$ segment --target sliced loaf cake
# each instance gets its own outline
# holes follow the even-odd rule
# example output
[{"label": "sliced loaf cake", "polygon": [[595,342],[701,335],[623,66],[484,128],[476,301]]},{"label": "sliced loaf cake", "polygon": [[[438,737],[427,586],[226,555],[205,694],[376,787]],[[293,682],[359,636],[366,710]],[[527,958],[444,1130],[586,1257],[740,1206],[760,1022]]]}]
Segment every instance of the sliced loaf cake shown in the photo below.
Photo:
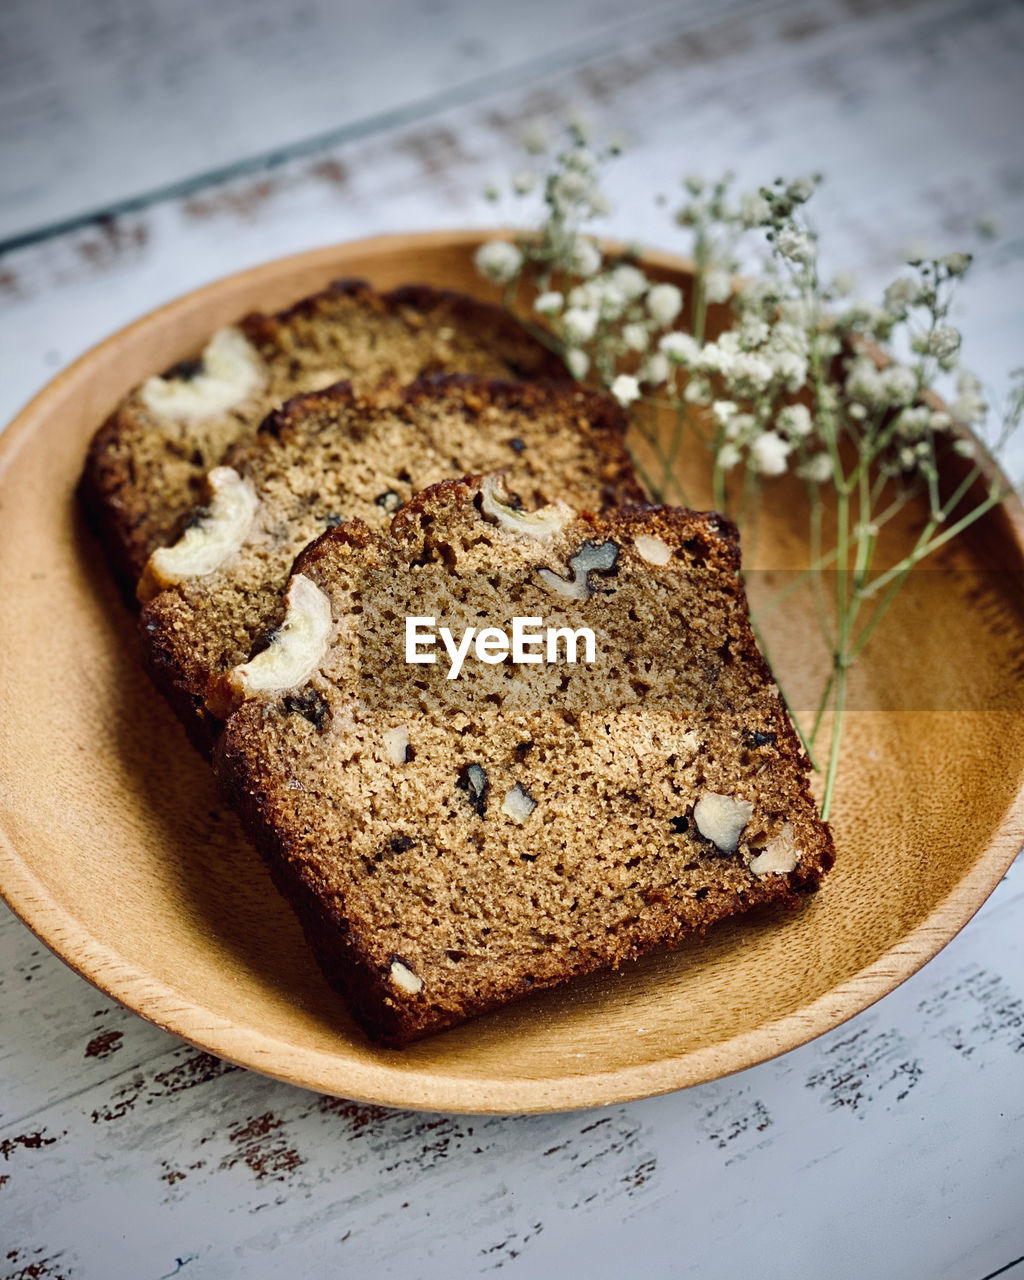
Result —
[{"label": "sliced loaf cake", "polygon": [[808,766],[750,628],[734,528],[718,516],[639,506],[597,514],[557,503],[528,511],[492,476],[446,481],[412,498],[382,531],[355,520],[327,532],[301,555],[288,587],[286,619],[263,652],[232,670],[228,683],[237,704],[216,747],[217,775],[299,919],[322,968],[372,1040],[395,1047],[579,974],[626,961],[763,903],[798,903],[833,863],[832,842],[807,788]]},{"label": "sliced loaf cake", "polygon": [[565,378],[562,363],[525,333],[508,313],[458,294],[415,285],[380,294],[361,281],[342,281],[276,315],[253,314],[215,334],[202,352],[144,383],[127,397],[95,435],[89,450],[79,494],[125,593],[131,597],[149,554],[179,537],[192,507],[204,497],[205,477],[232,444],[246,436],[271,411],[290,397],[348,379],[358,390],[370,390],[388,378],[404,384],[432,372],[462,372],[494,377]]},{"label": "sliced loaf cake", "polygon": [[544,385],[450,376],[421,381],[402,391],[359,396],[347,383],[294,399],[266,419],[254,437],[234,446],[209,476],[210,501],[175,545],[153,552],[140,582],[144,649],[151,671],[201,749],[207,750],[230,702],[224,676],[253,654],[282,619],[282,592],[297,554],[327,528],[354,517],[381,527],[413,493],[439,481],[471,471],[507,467],[510,485],[526,504],[537,505],[557,494],[590,511],[643,498],[623,443],[626,420],[615,400],[569,383]]}]

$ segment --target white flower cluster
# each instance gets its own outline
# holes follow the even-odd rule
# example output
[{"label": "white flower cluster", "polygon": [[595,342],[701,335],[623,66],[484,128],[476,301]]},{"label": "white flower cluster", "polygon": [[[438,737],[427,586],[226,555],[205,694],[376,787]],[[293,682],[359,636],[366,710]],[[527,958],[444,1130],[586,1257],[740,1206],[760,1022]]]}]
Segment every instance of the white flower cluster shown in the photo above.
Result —
[{"label": "white flower cluster", "polygon": [[[672,366],[656,347],[657,335],[672,325],[680,315],[684,301],[681,289],[672,283],[653,282],[635,264],[619,261],[605,270],[598,248],[582,238],[577,246],[590,245],[596,257],[597,271],[579,271],[577,255],[575,275],[584,277],[566,293],[546,289],[535,298],[534,310],[549,321],[564,345],[567,365],[575,377],[585,377],[592,366],[592,354],[586,348],[595,342],[600,346],[603,365],[607,368],[621,356],[645,356],[638,380],[630,376],[630,381],[642,381],[648,385],[659,385],[669,378]],[[632,402],[639,393],[622,402]]]},{"label": "white flower cluster", "polygon": [[514,245],[504,240],[494,240],[481,245],[475,256],[475,264],[480,274],[493,283],[500,284],[508,283],[517,277],[523,265],[523,253]]},{"label": "white flower cluster", "polygon": [[[600,184],[601,164],[616,149],[596,150],[578,121],[542,182],[532,166],[512,174],[511,191],[521,197],[540,190],[546,210],[537,235],[512,243],[492,240],[477,251],[477,267],[488,279],[511,290],[525,276],[536,289],[534,313],[557,340],[572,377],[597,379],[626,408],[651,395],[676,406],[682,421],[710,422],[710,442],[719,474],[743,464],[754,476],[772,478],[791,470],[814,485],[842,481],[838,440],[847,432],[890,475],[933,477],[938,437],[953,439],[953,422],[972,427],[983,422],[987,408],[978,381],[958,367],[961,333],[948,322],[949,286],[970,267],[969,254],[915,261],[885,289],[881,302],[853,298],[853,280],[839,273],[826,285],[818,277],[818,238],[804,220],[804,207],[819,179],[799,178],[733,197],[730,176],[710,185],[692,174],[684,179],[685,198],[674,219],[693,236],[696,277],[684,328],[684,296],[677,285],[648,276],[632,251],[607,258],[587,225],[610,208]],[[740,239],[754,231],[762,236],[771,253],[764,273],[754,281],[737,281]],[[957,393],[948,411],[937,411],[924,394],[938,372],[957,375]],[[898,335],[909,360],[879,359],[877,347]],[[729,304],[735,321],[721,331],[721,314],[707,308]],[[547,151],[547,140],[536,138],[529,149],[535,155]],[[716,336],[706,333],[713,316]]]}]

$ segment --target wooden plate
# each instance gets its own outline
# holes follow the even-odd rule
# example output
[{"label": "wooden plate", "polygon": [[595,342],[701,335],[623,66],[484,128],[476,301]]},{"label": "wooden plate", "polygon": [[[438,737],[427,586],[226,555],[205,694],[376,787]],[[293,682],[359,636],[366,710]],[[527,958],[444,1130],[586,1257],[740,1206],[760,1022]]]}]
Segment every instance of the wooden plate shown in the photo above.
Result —
[{"label": "wooden plate", "polygon": [[[143,1016],[219,1056],[304,1087],[385,1104],[442,1111],[529,1112],[606,1104],[706,1081],[790,1049],[862,1010],[914,972],[960,929],[990,893],[1022,844],[1024,757],[1020,689],[1024,658],[1022,519],[1018,505],[998,511],[961,541],[892,618],[865,654],[849,720],[834,822],[839,861],[819,896],[801,912],[720,926],[706,941],[553,991],[400,1052],[374,1050],[362,1039],[312,963],[297,926],[217,794],[209,773],[139,668],[133,627],[76,512],[72,493],[90,434],[122,395],[145,376],[195,352],[211,330],[252,308],[279,308],[339,275],[364,275],[381,287],[422,280],[488,296],[472,270],[473,234],[442,233],[377,239],[305,254],[241,273],[172,303],[99,345],[51,383],[0,438],[0,891],[44,942],[87,979]],[[794,602],[775,616],[775,655],[795,689],[817,665],[806,607]],[[758,562],[771,569],[790,563],[794,498],[762,530]],[[686,274],[680,264],[652,256],[661,274]],[[911,517],[896,531],[896,543],[914,536]]]}]

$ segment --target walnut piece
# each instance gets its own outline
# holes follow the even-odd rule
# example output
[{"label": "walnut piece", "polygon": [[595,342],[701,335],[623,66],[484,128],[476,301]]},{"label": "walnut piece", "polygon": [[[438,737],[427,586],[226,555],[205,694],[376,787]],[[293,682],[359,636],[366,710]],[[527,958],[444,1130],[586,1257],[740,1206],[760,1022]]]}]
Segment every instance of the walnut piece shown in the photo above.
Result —
[{"label": "walnut piece", "polygon": [[456,787],[465,792],[470,804],[481,817],[485,817],[489,791],[489,779],[485,770],[479,763],[470,763],[459,770],[456,782]]},{"label": "walnut piece", "polygon": [[560,501],[532,511],[519,510],[509,504],[503,478],[499,476],[485,476],[480,487],[482,498],[481,509],[483,514],[495,520],[500,526],[518,534],[541,538],[546,538],[562,530],[575,513],[570,507]]},{"label": "walnut piece", "polygon": [[407,726],[402,725],[386,730],[383,735],[384,749],[388,760],[394,764],[403,764],[407,762],[410,742]]},{"label": "walnut piece", "polygon": [[505,795],[502,805],[502,812],[520,823],[529,818],[538,803],[518,781]]},{"label": "walnut piece", "polygon": [[224,328],[215,333],[202,354],[199,371],[192,377],[151,377],[143,384],[140,394],[143,404],[155,415],[189,421],[212,417],[224,413],[241,403],[264,385],[265,375],[261,358],[241,332],[233,328]]},{"label": "walnut piece", "polygon": [[791,823],[786,822],[776,836],[766,844],[765,848],[750,861],[750,869],[753,874],[760,876],[774,873],[779,874],[786,874],[794,871],[802,854],[796,847],[794,830]]},{"label": "walnut piece", "polygon": [[671,558],[672,548],[660,538],[649,535],[640,535],[634,541],[634,546],[638,554],[647,562],[656,566],[662,566],[668,563]]},{"label": "walnut piece", "polygon": [[713,843],[722,853],[733,853],[737,851],[740,835],[753,813],[753,806],[750,802],[714,792],[705,792],[694,806],[693,816],[700,834]]},{"label": "walnut piece", "polygon": [[243,478],[231,467],[216,467],[206,476],[211,498],[207,512],[194,524],[188,527],[176,543],[152,552],[136,590],[140,602],[145,603],[163,589],[192,577],[200,577],[213,572],[241,547],[249,532],[259,503],[251,481]]},{"label": "walnut piece", "polygon": [[417,995],[423,988],[424,984],[423,979],[397,958],[392,961],[389,972],[390,981],[402,992],[409,995]]},{"label": "walnut piece", "polygon": [[597,544],[588,539],[568,561],[570,576],[567,580],[548,568],[538,568],[537,575],[549,590],[573,599],[585,599],[592,595],[595,589],[590,582],[590,572],[606,573],[614,568],[618,560],[619,548],[615,542],[610,540]]},{"label": "walnut piece", "polygon": [[329,644],[332,624],[330,599],[305,575],[299,574],[292,578],[285,596],[285,617],[281,626],[276,630],[268,647],[246,663],[235,667],[229,675],[229,685],[236,694],[244,698],[259,692],[275,692],[303,686],[317,670]]}]

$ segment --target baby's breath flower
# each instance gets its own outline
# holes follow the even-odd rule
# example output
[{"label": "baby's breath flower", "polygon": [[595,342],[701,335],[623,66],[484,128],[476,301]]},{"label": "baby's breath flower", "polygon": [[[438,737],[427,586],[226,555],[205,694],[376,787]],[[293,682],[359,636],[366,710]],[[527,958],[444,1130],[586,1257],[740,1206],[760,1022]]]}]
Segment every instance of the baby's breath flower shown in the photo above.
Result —
[{"label": "baby's breath flower", "polygon": [[750,446],[750,457],[753,468],[759,474],[770,477],[781,475],[787,470],[787,459],[791,446],[776,433],[769,431],[758,436]]},{"label": "baby's breath flower", "polygon": [[952,419],[950,414],[943,411],[933,411],[930,416],[929,423],[929,429],[934,433],[941,433],[950,429],[952,425]]},{"label": "baby's breath flower", "polygon": [[566,167],[587,174],[593,174],[597,167],[596,157],[586,146],[579,146],[565,153],[562,158]]},{"label": "baby's breath flower", "polygon": [[988,407],[982,395],[981,383],[976,376],[966,370],[962,370],[957,380],[958,395],[950,407],[950,413],[955,420],[967,426],[976,425],[984,419]]},{"label": "baby's breath flower", "polygon": [[580,236],[575,242],[570,255],[570,268],[577,274],[583,277],[591,277],[600,270],[602,260],[600,251],[594,242]]},{"label": "baby's breath flower", "polygon": [[523,264],[523,255],[519,248],[507,241],[495,240],[482,244],[475,254],[475,264],[479,272],[486,278],[495,283],[507,283],[517,276]]},{"label": "baby's breath flower", "polygon": [[691,334],[679,332],[673,332],[663,336],[659,341],[659,349],[668,359],[674,363],[688,367],[693,367],[697,362],[700,356],[701,350],[697,342]]},{"label": "baby's breath flower", "polygon": [[588,173],[573,169],[563,169],[549,184],[549,198],[556,208],[567,213],[572,207],[582,205],[588,201],[593,191],[593,179]]},{"label": "baby's breath flower", "polygon": [[898,414],[893,424],[895,433],[901,438],[908,441],[916,441],[930,429],[931,412],[927,407],[918,405],[904,408]]},{"label": "baby's breath flower", "polygon": [[658,386],[664,384],[670,376],[671,368],[667,357],[660,352],[655,352],[649,356],[644,365],[642,372],[642,382],[652,386]]},{"label": "baby's breath flower", "polygon": [[537,174],[531,170],[520,170],[513,175],[512,180],[512,186],[515,193],[519,195],[525,195],[530,193],[536,188],[537,182]]},{"label": "baby's breath flower", "polygon": [[893,322],[893,316],[886,308],[878,307],[867,299],[857,299],[840,318],[840,322],[844,328],[851,328],[877,338],[884,338],[890,332]]},{"label": "baby's breath flower", "polygon": [[831,289],[832,294],[838,297],[845,297],[852,293],[857,284],[854,275],[848,271],[841,271],[837,273],[832,282]]},{"label": "baby's breath flower", "polygon": [[610,388],[611,393],[622,407],[627,407],[641,396],[638,379],[630,375],[620,374],[613,381]]},{"label": "baby's breath flower", "polygon": [[649,287],[649,282],[641,270],[630,264],[619,264],[611,274],[612,280],[627,300],[632,301],[643,295]]},{"label": "baby's breath flower", "polygon": [[659,327],[668,328],[680,313],[683,303],[682,291],[676,286],[670,283],[659,283],[649,289],[646,298],[646,304],[649,314]]},{"label": "baby's breath flower", "polygon": [[961,346],[961,336],[958,330],[951,326],[943,325],[935,328],[931,333],[928,346],[931,354],[941,360],[946,360],[955,355]]},{"label": "baby's breath flower", "polygon": [[811,435],[813,430],[813,422],[809,408],[801,403],[784,406],[777,415],[777,425],[780,432],[788,438],[799,439],[805,438]]},{"label": "baby's breath flower", "polygon": [[[702,373],[718,373],[731,364],[733,359],[733,353],[729,351],[727,347],[718,343],[706,343],[699,351],[695,363]],[[723,334],[723,338],[729,336]]]},{"label": "baby's breath flower", "polygon": [[840,353],[842,349],[842,343],[837,335],[828,333],[815,333],[814,338],[815,349],[822,360],[829,360]]},{"label": "baby's breath flower", "polygon": [[776,350],[788,350],[800,355],[807,355],[809,346],[807,327],[780,318],[770,331],[771,345]]},{"label": "baby's breath flower", "polygon": [[715,400],[712,405],[712,413],[715,423],[720,427],[725,427],[738,412],[739,407],[734,401],[724,400]]},{"label": "baby's breath flower", "polygon": [[770,328],[767,322],[756,316],[751,316],[744,319],[740,325],[739,334],[740,345],[745,348],[750,349],[760,346],[767,340],[770,334]]},{"label": "baby's breath flower", "polygon": [[731,367],[724,370],[741,395],[756,395],[766,389],[773,379],[774,372],[771,362],[756,352],[741,352],[731,361]]},{"label": "baby's breath flower", "polygon": [[576,287],[569,292],[568,299],[570,306],[588,310],[596,310],[602,318],[610,320],[617,319],[625,309],[626,301],[621,292],[610,276],[597,276]]},{"label": "baby's breath flower", "polygon": [[904,316],[909,308],[917,302],[919,291],[918,282],[908,277],[899,277],[884,290],[884,303],[886,310],[895,316]]},{"label": "baby's breath flower", "polygon": [[793,180],[788,184],[787,193],[790,199],[795,203],[805,203],[813,194],[817,185],[817,181],[814,177],[802,176]]},{"label": "baby's breath flower", "polygon": [[574,378],[582,381],[586,376],[590,366],[590,359],[586,352],[577,348],[571,348],[565,352],[564,358],[566,366]]},{"label": "baby's breath flower", "polygon": [[585,309],[577,307],[572,307],[563,314],[562,321],[564,337],[574,346],[588,341],[593,337],[597,327],[599,316],[596,309]]},{"label": "baby's breath flower", "polygon": [[954,441],[952,447],[954,452],[960,456],[970,459],[975,458],[977,451],[976,443],[970,439],[961,438]]},{"label": "baby's breath flower", "polygon": [[886,401],[886,394],[879,369],[871,359],[861,356],[848,363],[845,387],[846,395],[863,406],[874,407],[882,407]]},{"label": "baby's breath flower", "polygon": [[705,185],[705,181],[703,177],[697,174],[691,174],[684,177],[683,184],[687,190],[691,195],[698,196],[703,192]]},{"label": "baby's breath flower", "polygon": [[963,276],[971,265],[972,255],[964,252],[955,252],[946,255],[940,259],[940,263],[952,278]]},{"label": "baby's breath flower", "polygon": [[785,227],[776,235],[775,246],[777,250],[783,257],[800,264],[808,264],[813,262],[817,255],[817,248],[813,240],[807,233],[799,231],[791,227]]},{"label": "baby's breath flower", "polygon": [[690,201],[683,205],[676,213],[674,219],[677,225],[681,227],[694,227],[699,225],[706,212],[704,204],[699,201]]},{"label": "baby's breath flower", "polygon": [[894,405],[907,404],[918,392],[918,380],[914,370],[902,364],[892,364],[881,373],[881,380],[890,404]]},{"label": "baby's breath flower", "polygon": [[498,201],[501,197],[501,189],[498,183],[494,181],[489,181],[484,185],[482,193],[485,199],[493,203]]},{"label": "baby's breath flower", "polygon": [[591,126],[589,118],[581,108],[573,108],[566,119],[566,124],[578,144],[582,145],[588,141],[591,130]]},{"label": "baby's breath flower", "polygon": [[794,331],[804,333],[814,322],[814,311],[812,306],[805,298],[786,298],[778,307],[779,318]]},{"label": "baby's breath flower", "polygon": [[556,291],[547,291],[540,294],[534,302],[534,310],[540,314],[550,317],[557,315],[560,311],[564,303],[563,293]]},{"label": "baby's breath flower", "polygon": [[683,398],[687,403],[706,404],[711,400],[711,386],[704,377],[692,377],[685,387]]},{"label": "baby's breath flower", "polygon": [[894,364],[883,370],[879,370],[871,359],[865,356],[856,358],[849,366],[845,386],[846,393],[852,399],[870,408],[881,409],[890,406],[896,407],[910,403],[918,391],[918,379],[913,369],[905,365]]},{"label": "baby's breath flower", "polygon": [[538,155],[543,154],[547,149],[549,144],[547,132],[541,123],[535,122],[527,126],[523,133],[522,139],[524,148],[529,154]]},{"label": "baby's breath flower", "polygon": [[826,415],[834,415],[838,412],[841,401],[839,388],[831,383],[827,383],[818,388],[818,400],[819,410]]},{"label": "baby's breath flower", "polygon": [[832,477],[833,470],[831,457],[825,452],[814,455],[801,464],[797,469],[797,474],[802,478],[812,483],[819,484],[827,483]]},{"label": "baby's breath flower", "polygon": [[736,441],[748,441],[756,434],[758,425],[753,415],[748,413],[738,413],[725,424],[724,432],[726,439]]},{"label": "baby's breath flower", "polygon": [[772,361],[776,374],[782,381],[787,390],[794,393],[802,388],[807,380],[808,370],[808,363],[806,358],[794,352],[785,350],[774,353]]},{"label": "baby's breath flower", "polygon": [[704,273],[703,282],[705,296],[710,303],[721,303],[728,300],[732,292],[732,283],[730,273],[722,268],[710,268]]},{"label": "baby's breath flower", "polygon": [[718,450],[716,457],[716,463],[719,468],[725,471],[732,469],[741,461],[741,453],[739,448],[735,443],[727,442]]},{"label": "baby's breath flower", "polygon": [[769,204],[758,192],[749,191],[743,193],[740,198],[740,215],[743,225],[749,229],[766,223],[770,217],[771,213]]},{"label": "baby's breath flower", "polygon": [[622,332],[622,340],[628,350],[639,352],[645,351],[648,347],[650,342],[650,335],[643,324],[635,322],[624,325]]}]

